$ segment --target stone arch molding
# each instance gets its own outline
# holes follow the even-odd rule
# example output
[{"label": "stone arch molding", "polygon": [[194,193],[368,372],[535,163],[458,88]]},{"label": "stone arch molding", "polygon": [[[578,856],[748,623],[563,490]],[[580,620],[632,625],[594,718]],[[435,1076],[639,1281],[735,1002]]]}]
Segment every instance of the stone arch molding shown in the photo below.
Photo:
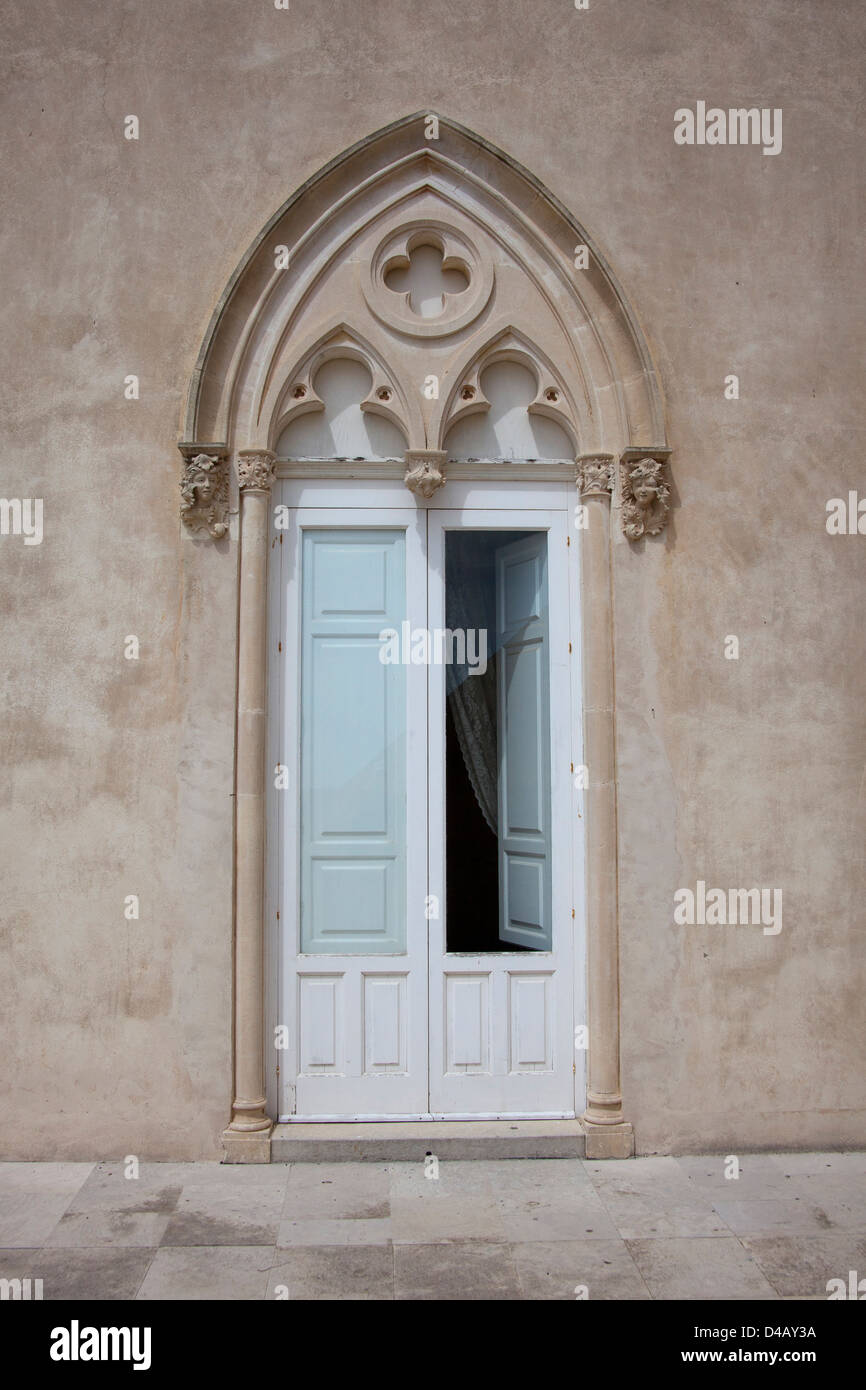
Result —
[{"label": "stone arch molding", "polygon": [[[224,1144],[229,1161],[266,1161],[271,1127],[264,1087],[265,620],[271,484],[277,472],[403,478],[421,507],[451,476],[560,477],[569,471],[588,518],[579,553],[587,606],[584,627],[584,755],[591,770],[586,799],[588,1016],[587,1156],[622,1156],[634,1149],[620,1094],[614,694],[610,594],[610,504],[618,503],[624,534],[631,542],[659,534],[666,521],[670,494],[663,400],[647,343],[625,295],[592,237],[536,179],[509,157],[455,122],[418,112],[354,144],[303,185],[271,218],[236,269],[213,314],[190,383],[179,446],[184,462],[181,515],[189,533],[232,538],[232,516],[239,515],[239,619],[236,751],[234,1099]],[[367,460],[277,459],[279,437],[294,420],[326,408],[315,382],[321,365],[338,357],[363,363],[371,381],[359,409],[390,421],[405,442],[403,458]],[[450,459],[448,433],[462,420],[491,410],[483,385],[486,369],[500,362],[519,363],[536,383],[527,414],[555,421],[570,444],[567,460]],[[421,245],[433,247],[466,288],[442,293],[439,311],[425,317],[387,283]]]},{"label": "stone arch molding", "polygon": [[[661,393],[645,337],[614,275],[589,233],[526,170],[468,130],[439,116],[436,138],[426,138],[432,120],[425,112],[395,122],[340,155],[299,189],[270,220],[238,266],[212,317],[188,391],[181,449],[188,468],[203,455],[218,467],[248,451],[273,452],[282,427],[298,414],[323,409],[314,389],[315,370],[327,356],[354,356],[367,364],[373,384],[360,409],[392,419],[405,438],[407,477],[427,455],[440,484],[446,473],[448,429],[463,415],[489,408],[478,379],[497,352],[528,364],[539,386],[528,412],[557,418],[574,444],[574,457],[604,453],[621,462],[619,497],[633,508],[626,534],[633,540],[641,536],[641,507],[629,489],[630,470],[641,460],[655,465],[658,488],[648,509],[657,523],[668,453]],[[470,282],[464,293],[444,295],[442,313],[425,319],[385,283],[389,272],[425,243],[441,251],[443,268],[459,267]],[[187,507],[187,523],[196,526],[198,509]],[[646,475],[638,479],[638,496],[646,497]]]}]

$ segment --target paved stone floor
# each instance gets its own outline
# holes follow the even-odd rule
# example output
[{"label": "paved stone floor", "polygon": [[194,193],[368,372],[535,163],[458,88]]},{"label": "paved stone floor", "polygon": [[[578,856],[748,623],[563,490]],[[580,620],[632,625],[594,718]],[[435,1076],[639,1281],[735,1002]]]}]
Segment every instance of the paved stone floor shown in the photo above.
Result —
[{"label": "paved stone floor", "polygon": [[0,1278],[42,1278],[44,1299],[574,1299],[581,1285],[590,1299],[827,1299],[827,1280],[866,1270],[866,1154],[740,1155],[740,1178],[726,1180],[724,1157],[656,1157],[624,1161],[534,1160],[440,1162],[438,1178],[426,1177],[423,1163],[360,1163],[229,1166],[214,1164],[142,1164],[138,1178],[125,1178],[123,1163],[0,1163]]}]

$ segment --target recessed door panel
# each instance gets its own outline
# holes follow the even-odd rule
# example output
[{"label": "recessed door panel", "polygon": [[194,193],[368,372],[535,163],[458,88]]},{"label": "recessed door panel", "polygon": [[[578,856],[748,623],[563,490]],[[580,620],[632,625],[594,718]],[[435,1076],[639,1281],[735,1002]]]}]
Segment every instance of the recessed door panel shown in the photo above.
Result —
[{"label": "recessed door panel", "polygon": [[406,532],[338,529],[306,529],[302,546],[301,623],[301,881],[300,932],[302,953],[390,953],[406,950],[406,892],[407,784],[406,731],[407,667],[382,662],[381,631],[402,625],[406,615]]}]

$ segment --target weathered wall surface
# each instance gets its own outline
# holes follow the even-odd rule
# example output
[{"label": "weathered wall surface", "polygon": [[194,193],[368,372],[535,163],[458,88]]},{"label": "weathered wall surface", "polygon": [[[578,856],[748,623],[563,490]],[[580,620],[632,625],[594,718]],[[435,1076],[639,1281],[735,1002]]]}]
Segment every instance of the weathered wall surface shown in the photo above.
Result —
[{"label": "weathered wall surface", "polygon": [[[0,364],[6,399],[0,494],[45,499],[43,544],[1,536],[4,671],[0,1003],[4,1036],[0,1152],[5,1158],[216,1157],[231,1098],[232,799],[237,577],[235,540],[195,542],[180,536],[177,444],[184,396],[208,319],[244,249],[291,191],[357,138],[419,108],[444,112],[520,160],[593,232],[627,290],[653,347],[667,399],[676,507],[662,538],[614,548],[619,736],[624,1100],[641,1151],[866,1142],[863,958],[865,670],[861,595],[866,537],[827,535],[824,505],[861,483],[863,310],[858,191],[864,175],[857,106],[866,14],[857,2],[593,0],[585,13],[566,0],[292,0],[284,13],[267,0],[149,0],[148,4],[69,1],[3,9],[4,296]],[[783,149],[675,146],[674,110],[696,104],[783,108]],[[700,880],[712,886],[782,889],[784,927],[673,925],[673,893]],[[124,377],[140,376],[141,400],[124,400]],[[740,400],[723,398],[726,374],[740,375]],[[126,115],[140,117],[140,140],[122,138]],[[139,636],[141,659],[124,660],[124,638]],[[725,636],[739,636],[739,660],[724,659]],[[123,915],[129,894],[140,897],[139,920]]]}]

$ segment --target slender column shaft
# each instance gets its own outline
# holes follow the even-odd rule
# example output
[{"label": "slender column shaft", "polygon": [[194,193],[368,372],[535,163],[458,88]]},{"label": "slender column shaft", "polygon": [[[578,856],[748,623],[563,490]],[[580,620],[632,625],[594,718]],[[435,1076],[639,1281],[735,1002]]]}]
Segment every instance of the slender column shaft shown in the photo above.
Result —
[{"label": "slender column shaft", "polygon": [[593,456],[578,464],[578,479],[582,502],[587,510],[587,524],[581,535],[582,588],[585,598],[583,633],[585,758],[589,773],[586,803],[588,1016],[589,1033],[587,1104],[584,1122],[607,1125],[623,1123],[620,1072],[620,1013],[617,875],[617,830],[614,679],[610,537],[610,520],[613,467],[610,456]]},{"label": "slender column shaft", "polygon": [[244,1133],[270,1129],[272,1123],[266,1112],[263,1046],[264,976],[265,764],[267,580],[270,492],[273,475],[273,456],[262,451],[241,454],[238,466],[240,485],[240,554],[236,812],[235,1018],[235,1089],[230,1130]]}]

